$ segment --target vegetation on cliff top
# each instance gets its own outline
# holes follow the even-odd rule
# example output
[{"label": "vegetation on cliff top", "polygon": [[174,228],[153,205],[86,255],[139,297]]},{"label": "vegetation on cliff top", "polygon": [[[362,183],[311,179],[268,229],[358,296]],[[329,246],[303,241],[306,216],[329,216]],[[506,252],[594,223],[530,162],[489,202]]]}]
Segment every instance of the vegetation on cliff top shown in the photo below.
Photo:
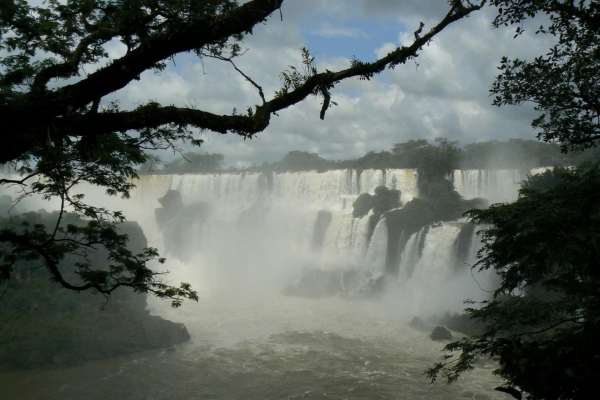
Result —
[{"label": "vegetation on cliff top", "polygon": [[411,140],[407,142],[394,144],[390,151],[370,152],[357,159],[343,160],[328,160],[315,153],[295,150],[287,153],[281,161],[243,168],[225,167],[224,155],[211,153],[185,154],[183,159],[179,159],[170,164],[150,160],[139,168],[139,174],[183,174],[192,173],[289,172],[312,171],[322,172],[340,169],[419,169],[422,176],[436,176],[449,173],[456,169],[514,169],[529,170],[533,168],[560,165],[577,165],[582,162],[600,159],[600,152],[595,149],[575,152],[568,155],[561,153],[560,146],[554,143],[543,143],[533,140],[511,139],[505,142],[497,141],[481,142],[468,144],[461,148],[457,143],[442,138],[430,143],[426,140]]}]

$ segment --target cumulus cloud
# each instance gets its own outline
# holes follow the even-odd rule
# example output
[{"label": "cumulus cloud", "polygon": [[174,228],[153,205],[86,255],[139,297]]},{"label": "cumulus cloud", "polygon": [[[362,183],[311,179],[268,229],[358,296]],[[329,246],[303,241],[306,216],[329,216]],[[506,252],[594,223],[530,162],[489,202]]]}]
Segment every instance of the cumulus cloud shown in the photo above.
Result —
[{"label": "cumulus cloud", "polygon": [[[338,103],[328,111],[324,122],[318,118],[322,99],[310,98],[274,116],[271,125],[254,139],[245,141],[238,137],[204,132],[204,151],[222,153],[230,165],[242,166],[281,159],[290,150],[314,151],[329,159],[344,159],[362,156],[367,151],[389,150],[393,144],[413,139],[433,139],[443,137],[463,143],[487,140],[501,140],[513,137],[535,138],[529,122],[537,115],[531,107],[492,107],[488,90],[495,76],[501,56],[529,58],[542,53],[551,45],[551,38],[530,33],[513,40],[514,29],[491,29],[494,8],[488,8],[447,28],[422,50],[416,60],[389,70],[369,81],[355,79],[342,82],[333,91],[333,101]],[[357,38],[369,34],[366,21],[395,21],[388,36],[367,51],[380,58],[397,47],[412,43],[414,29],[424,20],[427,30],[448,11],[447,0],[420,1],[370,0],[285,1],[282,22],[277,14],[244,39],[248,51],[235,63],[263,88],[268,99],[281,85],[280,73],[291,65],[300,66],[300,49],[307,44],[307,32],[330,38]],[[119,99],[126,108],[148,99],[181,106],[192,106],[216,113],[230,114],[235,107],[240,113],[261,102],[256,89],[227,63],[208,59],[201,61],[189,55],[181,55],[160,76],[149,72],[142,75],[141,80],[112,95],[109,100]],[[364,42],[344,40],[343,57],[319,54],[316,62],[319,69],[340,70],[348,67],[352,56]],[[120,50],[117,45],[108,51],[117,55]]]},{"label": "cumulus cloud", "polygon": [[328,22],[324,22],[319,25],[317,29],[313,30],[312,33],[318,36],[329,37],[339,37],[341,36],[346,37],[357,38],[366,36],[366,34],[357,29],[339,25],[335,25]]}]

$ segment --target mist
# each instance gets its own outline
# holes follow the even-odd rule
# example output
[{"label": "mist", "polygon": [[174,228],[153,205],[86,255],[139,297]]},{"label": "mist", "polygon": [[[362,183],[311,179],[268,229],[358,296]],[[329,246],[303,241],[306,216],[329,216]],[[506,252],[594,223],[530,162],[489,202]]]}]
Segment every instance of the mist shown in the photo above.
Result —
[{"label": "mist", "polygon": [[[342,169],[326,171],[223,173],[142,176],[128,200],[105,196],[98,187],[80,187],[90,204],[124,212],[128,219],[139,223],[150,245],[159,249],[168,262],[152,266],[157,270],[167,270],[166,281],[173,285],[189,281],[199,293],[199,303],[186,302],[181,309],[171,309],[164,301],[148,298],[149,312],[186,325],[192,340],[166,351],[145,352],[83,365],[72,370],[55,369],[37,374],[0,376],[17,380],[19,389],[10,393],[37,395],[34,389],[24,389],[32,376],[43,381],[50,398],[64,398],[55,384],[60,383],[73,397],[112,398],[105,389],[94,394],[75,381],[90,372],[111,382],[110,393],[125,393],[135,378],[173,376],[172,384],[161,380],[161,390],[169,389],[180,398],[245,398],[248,389],[257,390],[251,398],[269,396],[298,398],[309,393],[332,393],[337,396],[357,391],[353,398],[363,398],[363,394],[408,393],[408,398],[443,398],[461,393],[495,395],[491,389],[500,382],[491,374],[492,364],[483,365],[456,385],[432,390],[421,372],[437,359],[445,342],[433,342],[429,337],[432,328],[464,309],[465,299],[487,300],[498,279],[490,272],[471,271],[480,247],[476,228],[458,215],[455,220],[413,223],[408,209],[419,204],[422,187],[417,169]],[[457,170],[449,177],[465,205],[478,196],[503,201],[516,198],[520,170]],[[57,208],[59,204],[28,197],[18,205],[23,209]],[[363,216],[356,216],[357,199],[367,193],[375,204]],[[376,212],[385,196],[397,197],[384,215]],[[408,326],[414,316],[428,322],[417,330]],[[159,388],[151,385],[138,389],[140,398]],[[399,222],[388,219],[395,212]],[[453,330],[454,339],[463,334]]]}]

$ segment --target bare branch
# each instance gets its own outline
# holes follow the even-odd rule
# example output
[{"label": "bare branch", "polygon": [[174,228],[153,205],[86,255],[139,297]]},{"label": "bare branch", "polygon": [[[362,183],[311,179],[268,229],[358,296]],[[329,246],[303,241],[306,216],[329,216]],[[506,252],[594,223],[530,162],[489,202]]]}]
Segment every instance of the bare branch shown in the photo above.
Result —
[{"label": "bare branch", "polygon": [[212,56],[210,57],[214,58],[231,63],[235,70],[241,74],[245,79],[255,87],[258,89],[260,97],[261,97],[263,104],[263,106],[266,102],[264,95],[264,93],[262,87],[258,85],[258,84],[242,71],[237,67],[231,58],[228,58],[216,56]]}]

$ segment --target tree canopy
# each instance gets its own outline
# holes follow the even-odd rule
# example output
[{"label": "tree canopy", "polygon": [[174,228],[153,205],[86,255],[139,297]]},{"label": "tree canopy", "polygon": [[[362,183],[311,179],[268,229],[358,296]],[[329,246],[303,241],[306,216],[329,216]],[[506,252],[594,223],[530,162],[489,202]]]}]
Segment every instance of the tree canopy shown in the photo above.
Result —
[{"label": "tree canopy", "polygon": [[[0,60],[0,115],[4,144],[0,149],[0,163],[10,163],[22,176],[0,178],[0,184],[20,185],[24,196],[36,193],[46,198],[60,198],[61,209],[54,227],[15,221],[0,231],[1,254],[0,283],[7,281],[20,260],[35,260],[49,270],[54,280],[70,290],[92,289],[108,295],[121,285],[173,299],[173,305],[179,305],[182,298],[198,298],[190,286],[171,287],[162,281],[159,274],[148,267],[146,262],[159,257],[156,249],[149,248],[136,255],[126,250],[127,237],[116,228],[126,219],[121,213],[88,205],[82,195],[72,195],[73,186],[83,183],[105,187],[108,194],[128,197],[139,165],[149,160],[149,150],[178,148],[181,143],[201,144],[196,134],[200,130],[235,134],[248,139],[267,128],[272,115],[311,96],[322,97],[321,120],[332,103],[331,91],[338,82],[351,78],[368,79],[388,68],[393,68],[418,56],[419,50],[450,24],[483,7],[485,1],[452,0],[444,17],[426,33],[420,30],[412,44],[397,48],[375,62],[363,62],[354,58],[346,70],[318,72],[309,50],[302,49],[303,63],[281,73],[282,87],[270,98],[255,81],[236,66],[234,59],[242,54],[239,40],[280,10],[283,0],[252,0],[240,5],[234,0],[49,0],[38,6],[23,0],[5,0],[0,8],[0,47],[4,52]],[[123,110],[115,103],[105,104],[104,97],[138,80],[146,70],[161,71],[179,53],[192,53],[200,58],[213,57],[239,72],[259,93],[263,103],[249,106],[245,114],[219,115],[199,109],[177,107],[142,98],[138,108]],[[81,283],[67,282],[58,266],[67,255],[76,255],[82,259],[76,264]],[[110,262],[108,267],[100,268],[89,262],[87,255],[99,248],[108,249]],[[111,58],[105,48],[112,41],[119,41],[128,49],[123,56]],[[61,216],[68,209],[88,221],[85,227],[65,222]]]},{"label": "tree canopy", "polygon": [[600,350],[597,338],[600,331],[600,274],[596,263],[600,255],[600,226],[598,218],[600,210],[600,164],[585,165],[574,171],[567,170],[549,171],[526,182],[517,201],[512,204],[496,204],[485,210],[472,210],[467,213],[473,221],[487,227],[481,231],[483,247],[479,254],[479,260],[474,268],[495,270],[501,278],[501,284],[495,291],[493,300],[483,302],[483,307],[466,309],[471,317],[483,323],[484,332],[477,337],[465,338],[446,347],[447,351],[461,353],[455,361],[450,355],[427,372],[432,378],[444,369],[444,376],[451,383],[460,373],[472,369],[476,360],[486,356],[496,359],[500,365],[495,373],[502,377],[511,388],[518,387],[534,399],[588,399],[600,375],[597,366]]},{"label": "tree canopy", "polygon": [[532,61],[501,59],[500,72],[490,91],[495,97],[493,103],[498,106],[505,105],[520,105],[530,101],[535,105],[535,109],[541,113],[532,123],[533,127],[539,130],[538,138],[548,141],[558,141],[564,150],[578,150],[595,146],[596,141],[600,138],[600,108],[598,101],[600,90],[598,75],[600,68],[600,4],[596,1],[530,0],[494,0],[493,4],[498,7],[498,14],[493,23],[496,27],[511,24],[517,25],[516,36],[524,32],[522,25],[524,21],[540,14],[549,18],[548,25],[539,27],[535,33],[553,35],[557,40],[557,44],[550,48],[548,53],[537,57]]},{"label": "tree canopy", "polygon": [[[483,247],[473,268],[495,270],[502,281],[493,293],[493,299],[466,310],[473,319],[482,323],[483,333],[448,344],[442,360],[425,372],[434,381],[441,376],[450,384],[462,373],[474,369],[477,361],[488,356],[499,363],[495,373],[505,380],[505,386],[498,388],[520,399],[524,394],[530,399],[589,399],[597,390],[595,386],[600,376],[598,365],[600,350],[597,339],[600,327],[600,272],[598,268],[600,229],[598,218],[600,199],[600,163],[583,163],[578,169],[557,168],[540,176],[530,177],[522,186],[518,200],[511,204],[496,204],[485,210],[472,210],[466,213],[472,221],[479,224]],[[598,101],[600,76],[597,57],[600,52],[600,1],[528,0],[494,0],[498,12],[494,26],[517,24],[516,38],[523,32],[523,22],[540,14],[548,16],[549,25],[538,29],[536,33],[554,35],[558,42],[547,53],[530,61],[502,59],[499,74],[491,89],[495,105],[518,105],[532,101],[541,115],[531,123],[539,131],[538,138],[560,144],[563,152],[576,151],[597,146],[599,113]]]}]

